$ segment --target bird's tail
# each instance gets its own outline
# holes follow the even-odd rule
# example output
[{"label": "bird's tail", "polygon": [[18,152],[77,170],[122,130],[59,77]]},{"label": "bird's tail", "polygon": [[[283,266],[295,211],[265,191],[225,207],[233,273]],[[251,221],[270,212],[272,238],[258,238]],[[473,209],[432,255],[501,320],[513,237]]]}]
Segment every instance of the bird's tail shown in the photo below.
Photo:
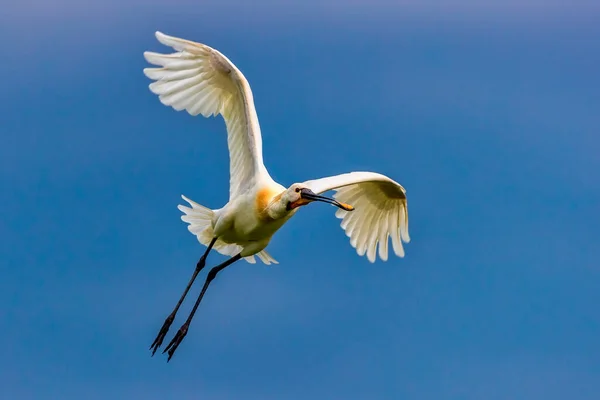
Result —
[{"label": "bird's tail", "polygon": [[[214,211],[195,202],[182,195],[182,197],[192,208],[180,204],[177,208],[185,214],[180,217],[184,222],[188,223],[188,230],[197,237],[198,241],[203,245],[208,246],[214,237],[212,222],[214,215]],[[230,256],[234,256],[238,254],[242,251],[242,247],[238,245],[226,243],[218,239],[212,248],[224,255]],[[277,264],[278,262],[274,259],[264,250],[256,254],[267,266],[272,263]],[[248,262],[253,264],[256,262],[254,256],[243,257]]]}]

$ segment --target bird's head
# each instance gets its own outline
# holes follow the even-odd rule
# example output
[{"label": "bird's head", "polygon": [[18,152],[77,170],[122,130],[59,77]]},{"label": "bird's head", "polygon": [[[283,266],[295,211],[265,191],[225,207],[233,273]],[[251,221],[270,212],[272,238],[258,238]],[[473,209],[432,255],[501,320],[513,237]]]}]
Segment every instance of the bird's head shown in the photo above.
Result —
[{"label": "bird's head", "polygon": [[308,204],[314,201],[319,201],[331,204],[347,211],[351,211],[355,209],[351,205],[339,202],[332,198],[315,194],[311,189],[301,184],[297,183],[290,186],[286,191],[283,197],[283,201],[285,202],[287,211],[289,211]]}]

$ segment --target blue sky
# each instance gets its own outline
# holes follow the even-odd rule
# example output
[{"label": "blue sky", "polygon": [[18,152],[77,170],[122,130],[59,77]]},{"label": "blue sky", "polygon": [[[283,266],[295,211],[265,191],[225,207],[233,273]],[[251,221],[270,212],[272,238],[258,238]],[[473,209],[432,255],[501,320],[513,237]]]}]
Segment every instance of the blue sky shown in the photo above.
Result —
[{"label": "blue sky", "polygon": [[[178,2],[167,5],[128,1],[82,4],[73,1],[23,2],[8,7],[0,18],[0,30],[5,38],[0,123],[0,257],[0,337],[5,347],[0,369],[0,395],[7,399],[124,399],[205,398],[216,399],[597,399],[600,394],[599,312],[600,163],[599,28],[593,24],[600,13],[594,2],[488,2],[485,8],[472,1],[438,3],[431,0],[418,4],[311,2],[291,5]],[[216,209],[228,198],[228,162],[223,120],[194,118],[165,107],[148,91],[143,50],[165,50],[153,37],[155,30],[216,46],[241,68],[252,86],[263,134],[265,161],[273,177],[284,184],[355,170],[383,172],[404,185],[408,191],[411,241],[405,258],[372,264],[354,253],[330,206],[307,206],[276,235],[268,249],[281,264],[273,267],[238,262],[212,284],[186,338],[170,364],[162,357],[149,358],[148,346],[182,290],[202,250],[185,226],[176,207],[182,194]],[[175,332],[192,304],[187,302],[171,330]],[[223,261],[223,256],[212,254],[209,265]]]}]

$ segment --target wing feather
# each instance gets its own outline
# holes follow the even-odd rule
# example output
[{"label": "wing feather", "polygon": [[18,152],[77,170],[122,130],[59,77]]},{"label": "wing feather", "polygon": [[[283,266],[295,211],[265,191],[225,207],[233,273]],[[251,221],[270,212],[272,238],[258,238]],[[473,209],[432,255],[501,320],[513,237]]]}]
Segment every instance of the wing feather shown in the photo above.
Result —
[{"label": "wing feather", "polygon": [[342,220],[340,225],[350,239],[350,243],[361,256],[366,255],[370,262],[374,262],[378,255],[381,260],[386,261],[388,257],[388,242],[391,238],[394,253],[400,257],[404,257],[404,250],[402,242],[408,243],[410,239],[408,231],[408,217],[406,191],[401,185],[384,175],[370,172],[353,172],[305,182],[302,184],[318,194],[331,190],[337,191],[333,197],[340,201],[354,206],[354,211],[337,210],[335,215]]},{"label": "wing feather", "polygon": [[170,36],[156,32],[156,36],[159,42],[174,49],[176,53],[164,54],[145,52],[144,56],[149,63],[159,66],[158,68],[147,68],[143,70],[147,77],[155,81],[149,85],[150,90],[157,95],[162,103],[179,111],[185,110],[193,116],[201,114],[205,117],[223,115],[227,129],[230,158],[230,200],[244,192],[258,180],[269,174],[263,164],[261,132],[250,86],[241,71],[226,57],[218,51],[206,45]]}]

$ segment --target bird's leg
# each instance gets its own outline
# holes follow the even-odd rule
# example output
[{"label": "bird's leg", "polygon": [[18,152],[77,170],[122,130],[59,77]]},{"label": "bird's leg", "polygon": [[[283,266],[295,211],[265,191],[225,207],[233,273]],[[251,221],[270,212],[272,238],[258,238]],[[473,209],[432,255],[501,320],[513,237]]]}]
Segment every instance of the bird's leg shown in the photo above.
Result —
[{"label": "bird's leg", "polygon": [[161,345],[171,325],[174,320],[176,314],[188,292],[200,271],[204,268],[207,256],[216,242],[217,238],[213,238],[206,250],[199,260],[197,264],[193,274],[184,291],[181,297],[175,307],[171,313],[166,319],[157,336],[154,341],[150,347],[153,356],[157,350]]},{"label": "bird's leg", "polygon": [[209,285],[219,272],[228,266],[241,259],[241,254],[239,254],[226,261],[210,270],[207,276],[205,283],[187,320],[180,328],[173,339],[163,351],[163,353],[168,352],[169,356],[167,362],[171,359],[175,351],[186,335],[190,324],[199,305]]}]

